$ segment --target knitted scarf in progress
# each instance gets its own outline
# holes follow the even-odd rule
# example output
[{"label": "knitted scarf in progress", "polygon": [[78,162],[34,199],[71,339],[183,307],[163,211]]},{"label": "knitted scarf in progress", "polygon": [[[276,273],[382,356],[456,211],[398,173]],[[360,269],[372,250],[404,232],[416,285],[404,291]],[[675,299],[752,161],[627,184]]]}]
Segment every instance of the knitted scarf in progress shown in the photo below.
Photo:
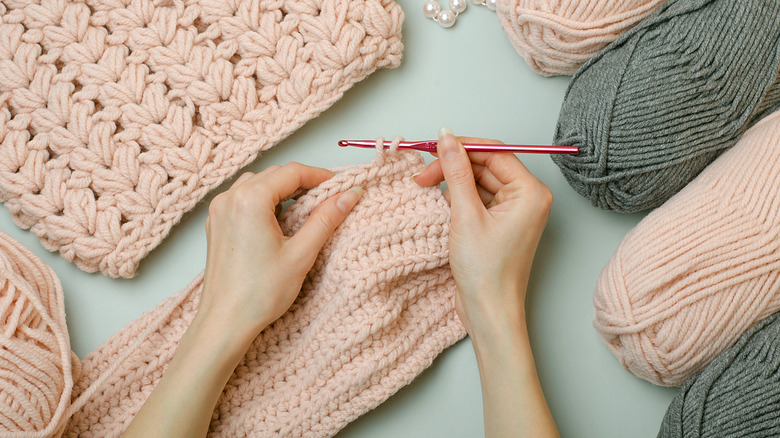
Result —
[{"label": "knitted scarf in progress", "polygon": [[160,243],[174,224],[210,190],[338,100],[346,90],[378,68],[399,66],[402,48],[400,36],[403,13],[393,0],[3,0],[0,4],[0,198],[19,226],[31,230],[48,250],[57,252],[86,272],[100,271],[111,277],[133,277],[141,259]]},{"label": "knitted scarf in progress", "polygon": [[[301,196],[279,220],[286,234],[295,233],[318,204],[335,194],[358,184],[365,189],[362,199],[322,250],[303,286],[301,294],[288,312],[258,336],[228,382],[213,414],[209,436],[273,436],[330,437],[360,415],[377,406],[425,369],[441,351],[466,335],[454,309],[455,284],[448,265],[449,208],[438,188],[420,187],[408,177],[425,166],[420,154],[409,152],[380,152],[376,162],[346,168],[317,188]],[[45,436],[64,428],[64,436],[96,437],[117,436],[123,432],[158,382],[174,353],[178,342],[197,311],[203,276],[199,276],[188,287],[131,323],[80,363],[70,352],[59,283],[49,267],[0,232],[0,308],[0,341],[16,347],[0,358],[0,374],[19,377],[12,381],[0,380],[0,433],[21,437]]]}]

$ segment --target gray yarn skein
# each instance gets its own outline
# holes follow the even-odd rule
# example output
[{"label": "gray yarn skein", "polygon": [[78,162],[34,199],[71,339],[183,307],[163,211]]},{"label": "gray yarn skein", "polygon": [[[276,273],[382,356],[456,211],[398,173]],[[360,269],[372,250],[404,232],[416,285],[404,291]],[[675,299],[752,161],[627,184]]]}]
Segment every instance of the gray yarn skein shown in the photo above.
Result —
[{"label": "gray yarn skein", "polygon": [[736,344],[725,351],[700,373],[688,380],[673,400],[663,420],[658,438],[780,437],[780,313],[776,313],[757,324],[740,337]]},{"label": "gray yarn skein", "polygon": [[551,157],[571,186],[598,207],[623,212],[634,212],[656,207],[678,192],[723,151],[734,145],[748,127],[780,106],[780,0],[670,0],[655,13],[591,59],[572,78],[560,113],[554,140],[556,145],[578,145],[581,154]]}]

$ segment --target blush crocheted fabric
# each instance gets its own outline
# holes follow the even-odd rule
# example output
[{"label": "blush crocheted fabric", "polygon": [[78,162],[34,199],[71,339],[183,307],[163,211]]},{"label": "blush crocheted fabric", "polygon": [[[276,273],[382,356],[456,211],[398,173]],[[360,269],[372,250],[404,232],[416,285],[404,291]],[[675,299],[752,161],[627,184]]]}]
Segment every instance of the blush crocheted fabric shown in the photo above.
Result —
[{"label": "blush crocheted fabric", "polygon": [[[250,436],[317,437],[332,436],[352,420],[381,403],[425,369],[441,351],[466,335],[454,309],[455,284],[448,265],[449,208],[438,189],[420,187],[408,177],[425,165],[418,153],[397,152],[381,155],[374,163],[346,168],[319,187],[305,194],[279,219],[286,234],[296,232],[316,205],[336,193],[358,184],[365,189],[363,197],[320,254],[304,284],[300,296],[287,313],[259,335],[229,381],[213,414],[209,436]],[[0,411],[34,421],[0,421],[0,431],[25,431],[16,436],[36,436],[36,431],[52,430],[65,425],[65,436],[96,437],[117,436],[125,429],[161,377],[171,359],[178,342],[196,313],[202,282],[202,277],[119,332],[84,360],[73,385],[70,379],[70,359],[61,305],[24,308],[28,319],[9,337],[20,346],[0,366],[2,373],[18,373],[18,362],[35,363],[36,378],[15,387],[0,380],[0,401],[19,407],[12,412],[0,405]],[[6,304],[0,323],[0,335],[9,333],[6,316],[20,313],[17,302],[5,297],[6,290],[0,289],[0,302]],[[31,292],[53,290],[62,301],[55,276],[45,265],[39,269],[50,274],[47,283],[26,288]],[[48,319],[58,322],[32,340],[24,326]],[[13,277],[23,283],[34,272]],[[62,399],[72,392],[71,402]]]},{"label": "blush crocheted fabric", "polygon": [[402,11],[392,0],[5,0],[0,3],[0,197],[20,227],[31,230],[48,250],[57,251],[88,273],[98,270],[111,277],[133,277],[140,260],[161,242],[175,223],[207,193],[249,162],[334,103],[350,87],[380,67],[394,67],[400,64]]}]

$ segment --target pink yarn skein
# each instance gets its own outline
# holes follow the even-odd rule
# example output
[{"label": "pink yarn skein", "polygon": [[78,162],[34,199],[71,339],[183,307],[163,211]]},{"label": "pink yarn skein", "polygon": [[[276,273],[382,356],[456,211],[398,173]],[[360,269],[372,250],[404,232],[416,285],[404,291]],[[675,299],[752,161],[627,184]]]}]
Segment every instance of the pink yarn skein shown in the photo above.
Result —
[{"label": "pink yarn skein", "polygon": [[47,437],[55,435],[66,413],[73,389],[73,375],[78,373],[79,360],[71,351],[66,325],[62,290],[59,281],[54,272],[35,255],[4,233],[0,232],[0,346],[0,433],[6,437]]},{"label": "pink yarn skein", "polygon": [[666,0],[497,0],[497,11],[500,23],[517,52],[522,56],[533,70],[546,76],[561,75],[571,75],[592,57],[650,14]]},{"label": "pink yarn skein", "polygon": [[776,112],[752,127],[735,146],[720,157],[679,193],[647,216],[625,238],[601,274],[594,299],[595,309],[594,325],[611,350],[628,371],[658,385],[679,385],[706,366],[756,322],[780,310],[780,129],[780,112]]},{"label": "pink yarn skein", "polygon": [[[441,351],[465,336],[465,330],[457,316],[454,301],[455,285],[448,263],[449,208],[438,188],[420,187],[408,177],[425,166],[421,156],[413,152],[380,152],[376,162],[342,169],[334,177],[300,197],[279,220],[285,233],[295,233],[315,207],[332,195],[359,184],[365,191],[359,203],[322,250],[291,309],[259,335],[230,379],[214,411],[209,436],[330,437],[360,415],[377,406],[421,373]],[[54,368],[45,360],[54,355],[45,351],[31,368],[35,375],[28,384],[47,387],[46,404],[23,402],[23,414],[35,418],[66,408],[67,416],[48,416],[51,427],[65,427],[64,436],[109,437],[121,435],[155,386],[173,356],[178,342],[197,311],[202,281],[201,275],[183,290],[124,328],[83,360],[75,385],[69,379],[69,369],[63,367],[44,376],[37,368]],[[37,342],[25,336],[26,326],[15,332],[21,346],[0,362],[0,375],[14,375]],[[47,425],[40,421],[23,427],[0,420],[0,435],[13,431],[16,437],[40,436]],[[65,339],[62,345],[51,342],[50,350],[59,352],[62,361],[69,357],[64,323],[50,330]],[[10,394],[20,401],[26,397],[13,386],[0,379],[0,402]],[[49,286],[30,288],[30,292],[55,290]],[[7,333],[5,320],[0,320],[0,335]],[[24,272],[24,277],[38,278],[38,272]],[[61,387],[60,398],[48,396]],[[37,270],[51,272],[38,261]],[[14,303],[7,314],[19,313]],[[0,303],[8,303],[4,288]],[[71,386],[73,394],[71,404],[67,399]],[[68,424],[56,420],[71,417]]]},{"label": "pink yarn skein", "polygon": [[209,191],[338,100],[346,90],[378,68],[399,66],[402,48],[400,33],[404,13],[392,0],[163,0],[6,0],[0,3],[0,198],[19,227],[31,230],[48,250],[57,252],[86,272],[99,271],[111,277],[133,277],[141,259],[160,243],[174,224]]}]

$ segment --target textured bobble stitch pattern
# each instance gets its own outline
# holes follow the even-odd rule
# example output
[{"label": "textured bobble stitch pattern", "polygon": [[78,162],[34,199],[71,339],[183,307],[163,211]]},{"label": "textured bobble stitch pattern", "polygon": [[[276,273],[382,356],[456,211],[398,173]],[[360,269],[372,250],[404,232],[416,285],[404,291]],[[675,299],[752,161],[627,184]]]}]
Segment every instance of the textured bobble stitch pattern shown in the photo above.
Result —
[{"label": "textured bobble stitch pattern", "polygon": [[389,0],[275,0],[253,1],[221,0],[79,0],[6,0],[0,3],[0,198],[19,226],[31,230],[48,250],[57,252],[86,272],[100,271],[111,277],[132,277],[141,259],[160,243],[173,225],[209,191],[339,99],[346,90],[378,68],[398,66],[402,49],[400,33],[403,16],[400,6]]}]

